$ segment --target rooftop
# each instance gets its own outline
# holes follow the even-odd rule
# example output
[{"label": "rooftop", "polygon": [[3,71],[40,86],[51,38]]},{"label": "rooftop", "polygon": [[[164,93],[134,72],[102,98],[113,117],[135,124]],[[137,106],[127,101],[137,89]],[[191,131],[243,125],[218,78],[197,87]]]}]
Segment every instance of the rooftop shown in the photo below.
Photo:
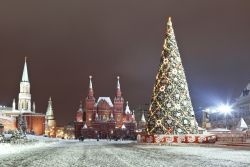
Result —
[{"label": "rooftop", "polygon": [[97,103],[96,102],[95,107],[100,103],[98,102],[105,101],[110,105],[108,106],[113,107],[113,104],[110,98],[111,97],[99,97]]}]

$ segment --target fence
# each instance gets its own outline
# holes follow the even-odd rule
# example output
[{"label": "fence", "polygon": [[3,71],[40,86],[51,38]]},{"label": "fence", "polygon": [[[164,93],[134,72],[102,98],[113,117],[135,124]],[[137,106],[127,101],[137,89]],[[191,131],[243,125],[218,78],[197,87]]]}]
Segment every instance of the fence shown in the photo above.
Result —
[{"label": "fence", "polygon": [[247,137],[247,133],[235,133],[231,132],[233,133],[220,133],[216,134],[217,138],[218,143],[219,142],[228,143],[241,143],[246,142]]}]

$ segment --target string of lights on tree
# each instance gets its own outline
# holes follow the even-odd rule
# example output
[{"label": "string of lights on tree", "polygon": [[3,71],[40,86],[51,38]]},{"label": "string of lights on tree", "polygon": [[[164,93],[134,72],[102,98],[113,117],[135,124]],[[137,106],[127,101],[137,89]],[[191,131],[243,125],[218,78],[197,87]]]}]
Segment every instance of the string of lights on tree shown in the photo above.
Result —
[{"label": "string of lights on tree", "polygon": [[190,97],[187,83],[184,71],[175,37],[174,32],[172,25],[171,18],[168,19],[166,31],[159,69],[156,77],[156,81],[153,90],[151,102],[148,113],[147,130],[148,134],[197,134],[197,127],[193,109]]}]

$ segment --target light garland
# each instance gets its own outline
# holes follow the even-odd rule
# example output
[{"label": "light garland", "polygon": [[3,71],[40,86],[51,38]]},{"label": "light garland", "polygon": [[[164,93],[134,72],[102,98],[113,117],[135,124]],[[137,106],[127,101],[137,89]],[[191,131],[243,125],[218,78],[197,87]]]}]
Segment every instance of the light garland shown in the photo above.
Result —
[{"label": "light garland", "polygon": [[196,122],[194,117],[194,113],[190,97],[185,75],[177,45],[175,38],[174,31],[172,25],[171,19],[168,20],[167,27],[167,31],[165,37],[161,58],[160,65],[153,90],[151,102],[148,113],[149,116],[147,124],[147,129],[148,133],[153,134],[195,134],[198,132]]}]

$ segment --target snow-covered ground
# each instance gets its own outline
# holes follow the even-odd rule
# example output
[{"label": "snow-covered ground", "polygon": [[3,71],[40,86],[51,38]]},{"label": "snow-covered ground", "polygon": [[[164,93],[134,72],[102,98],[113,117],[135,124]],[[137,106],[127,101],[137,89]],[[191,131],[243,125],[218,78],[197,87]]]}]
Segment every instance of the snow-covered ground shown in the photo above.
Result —
[{"label": "snow-covered ground", "polygon": [[[15,166],[48,167],[52,166],[55,167],[63,167],[74,166],[78,167],[83,166],[91,167],[110,166],[128,167],[145,166],[165,166],[172,167],[176,166],[180,167],[195,166],[223,166],[227,167],[231,166],[235,166],[239,167],[243,166],[250,167],[250,150],[244,150],[224,148],[209,147],[187,146],[170,146],[148,145],[139,145],[134,142],[126,141],[111,141],[102,140],[98,142],[95,140],[86,140],[83,142],[79,142],[75,140],[67,141],[68,140],[47,141],[45,137],[44,142],[39,142],[33,146],[27,146],[28,148],[18,152],[14,152],[7,155],[0,155],[0,166],[3,167]],[[2,152],[1,145],[0,147],[0,152]],[[12,146],[16,148],[20,146]]]},{"label": "snow-covered ground", "polygon": [[20,153],[28,150],[41,148],[42,147],[47,147],[60,141],[58,140],[60,139],[54,139],[41,136],[27,135],[27,137],[29,140],[33,140],[37,142],[33,142],[25,144],[14,144],[4,143],[0,143],[0,156],[8,155],[9,154]]}]

